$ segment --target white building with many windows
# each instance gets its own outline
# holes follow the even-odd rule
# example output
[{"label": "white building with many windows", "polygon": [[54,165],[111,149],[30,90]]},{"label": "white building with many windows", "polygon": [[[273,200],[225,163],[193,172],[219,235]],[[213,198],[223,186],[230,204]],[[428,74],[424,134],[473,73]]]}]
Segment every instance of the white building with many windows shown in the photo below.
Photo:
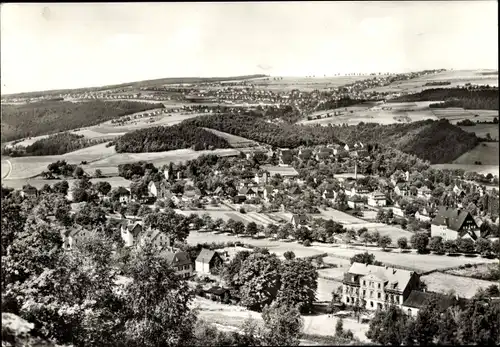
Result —
[{"label": "white building with many windows", "polygon": [[375,310],[378,308],[384,308],[391,304],[401,307],[411,292],[419,287],[419,276],[416,272],[381,266],[369,265],[361,263],[353,263],[348,272],[344,274],[342,293],[342,302],[348,305],[362,305],[369,310]]}]

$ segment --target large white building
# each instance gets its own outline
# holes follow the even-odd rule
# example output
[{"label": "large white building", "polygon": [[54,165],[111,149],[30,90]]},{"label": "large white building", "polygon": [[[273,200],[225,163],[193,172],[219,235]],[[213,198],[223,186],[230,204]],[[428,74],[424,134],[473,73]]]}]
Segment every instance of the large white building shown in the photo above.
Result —
[{"label": "large white building", "polygon": [[387,267],[381,266],[370,265],[354,262],[344,277],[342,291],[342,302],[348,305],[353,305],[360,304],[361,300],[365,301],[364,305],[366,309],[371,310],[381,309],[391,304],[401,307],[410,294],[412,290],[417,289],[420,283],[419,275],[415,272]]}]

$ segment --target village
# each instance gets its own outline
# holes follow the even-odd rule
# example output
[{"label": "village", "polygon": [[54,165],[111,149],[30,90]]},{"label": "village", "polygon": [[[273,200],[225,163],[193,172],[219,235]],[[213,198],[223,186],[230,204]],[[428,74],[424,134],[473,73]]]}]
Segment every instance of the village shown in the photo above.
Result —
[{"label": "village", "polygon": [[[127,179],[135,172],[131,187],[112,188],[101,182],[87,189],[89,198],[94,188],[98,205],[111,212],[105,218],[119,236],[117,245],[131,249],[149,243],[158,248],[163,256],[171,262],[179,275],[189,280],[199,296],[225,303],[239,303],[239,293],[221,277],[222,269],[230,264],[238,252],[257,247],[251,241],[281,242],[284,247],[297,243],[298,247],[325,250],[324,245],[346,249],[381,250],[394,258],[380,265],[369,265],[356,262],[337,270],[337,294],[332,293],[331,302],[336,297],[335,307],[349,308],[354,315],[360,305],[368,311],[373,311],[395,303],[414,317],[430,294],[419,278],[429,270],[406,264],[403,255],[415,249],[418,257],[433,259],[440,254],[460,255],[454,259],[455,269],[470,262],[465,256],[474,256],[474,263],[495,262],[499,247],[498,191],[490,186],[498,183],[498,177],[472,177],[462,172],[440,172],[430,169],[396,171],[384,178],[383,169],[376,174],[368,174],[372,169],[366,165],[388,153],[359,142],[350,144],[321,146],[291,150],[262,147],[231,157],[203,156],[194,161],[158,168],[146,163],[126,164],[117,170]],[[150,211],[167,211],[188,218],[190,235],[199,235],[206,240],[210,240],[209,234],[220,236],[228,235],[239,241],[229,241],[216,245],[208,243],[202,248],[195,244],[188,246],[173,241],[170,235],[144,222]],[[62,235],[66,249],[70,249],[94,234],[83,226]],[[445,289],[431,295],[441,295],[445,306],[455,303],[446,294],[453,291],[460,302],[469,298],[450,283]],[[67,191],[75,214],[88,203],[75,196],[82,196],[78,183]],[[312,260],[318,269],[330,267],[321,258],[339,252],[334,249],[326,254],[303,256]],[[20,194],[25,197],[39,195],[50,189],[25,186]],[[430,269],[442,267],[437,261]],[[410,162],[407,166],[418,167]]]}]

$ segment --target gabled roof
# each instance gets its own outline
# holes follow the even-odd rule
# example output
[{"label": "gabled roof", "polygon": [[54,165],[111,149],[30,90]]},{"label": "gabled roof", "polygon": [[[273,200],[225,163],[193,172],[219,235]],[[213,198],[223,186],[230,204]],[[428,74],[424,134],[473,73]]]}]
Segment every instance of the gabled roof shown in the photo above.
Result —
[{"label": "gabled roof", "polygon": [[441,310],[445,310],[453,305],[457,302],[455,298],[450,296],[437,293],[417,291],[418,290],[412,290],[408,298],[404,301],[403,306],[420,309],[424,307],[428,300],[435,296],[438,299],[437,302]]},{"label": "gabled roof", "polygon": [[249,189],[247,187],[243,187],[239,190],[239,194],[242,195],[246,195],[248,193]]},{"label": "gabled roof", "polygon": [[130,195],[130,191],[126,188],[121,186],[119,187],[118,187],[117,191],[119,195]]},{"label": "gabled roof", "polygon": [[407,286],[414,272],[382,266],[370,265],[354,262],[348,271],[348,274],[353,274],[357,275],[366,276],[371,274],[376,276],[372,278],[377,278],[384,281],[389,289],[395,289],[399,291],[403,291]]},{"label": "gabled roof", "polygon": [[131,223],[127,225],[127,228],[129,232],[133,232],[135,236],[140,233],[143,229],[143,223],[138,221]]},{"label": "gabled roof", "polygon": [[299,187],[294,186],[289,189],[289,194],[294,195],[302,194],[301,193],[301,191]]},{"label": "gabled roof", "polygon": [[465,220],[470,214],[468,211],[451,208],[445,206],[441,206],[438,210],[436,217],[432,220],[432,224],[437,225],[447,225],[448,228],[452,230],[458,231],[463,224]]},{"label": "gabled roof", "polygon": [[375,199],[385,199],[385,194],[384,194],[379,191],[376,191],[372,193],[372,198]]},{"label": "gabled roof", "polygon": [[198,262],[208,263],[212,260],[214,256],[218,256],[218,255],[215,251],[207,249],[202,249],[200,253],[196,259],[196,262]]},{"label": "gabled roof", "polygon": [[165,249],[160,252],[160,255],[176,266],[188,265],[192,264],[189,256],[186,252],[180,251],[175,253]]},{"label": "gabled roof", "polygon": [[218,194],[222,192],[223,190],[221,186],[219,186],[215,189],[214,194]]},{"label": "gabled roof", "polygon": [[291,220],[297,222],[295,223],[301,224],[307,222],[307,216],[303,214],[293,214]]}]

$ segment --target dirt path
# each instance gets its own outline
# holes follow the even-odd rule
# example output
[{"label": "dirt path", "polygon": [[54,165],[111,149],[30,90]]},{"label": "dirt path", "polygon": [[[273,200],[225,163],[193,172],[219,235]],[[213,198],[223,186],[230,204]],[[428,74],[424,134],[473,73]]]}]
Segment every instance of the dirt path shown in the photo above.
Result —
[{"label": "dirt path", "polygon": [[11,164],[10,160],[4,160],[7,162],[8,166],[8,170],[6,172],[2,172],[2,179],[7,179],[12,171],[12,162]]}]

